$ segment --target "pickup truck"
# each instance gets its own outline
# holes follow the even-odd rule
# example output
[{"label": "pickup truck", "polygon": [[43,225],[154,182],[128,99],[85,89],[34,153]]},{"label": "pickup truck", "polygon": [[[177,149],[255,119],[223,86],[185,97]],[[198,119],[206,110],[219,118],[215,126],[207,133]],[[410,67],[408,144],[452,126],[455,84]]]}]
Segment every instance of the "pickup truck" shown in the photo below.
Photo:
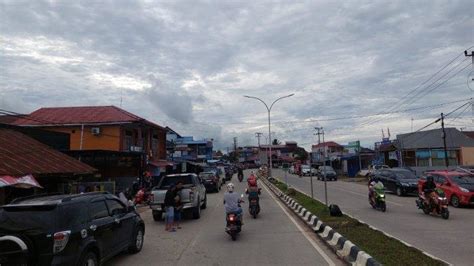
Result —
[{"label": "pickup truck", "polygon": [[180,193],[182,204],[183,202],[183,211],[191,211],[194,219],[199,219],[201,214],[201,209],[205,209],[207,205],[207,199],[206,190],[198,175],[191,173],[186,173],[182,174],[178,174],[168,175],[163,178],[157,186],[152,189],[152,199],[149,207],[152,209],[153,219],[157,221],[161,220],[164,210],[164,201],[166,193],[170,186],[170,185],[175,184],[180,181],[183,182],[183,188]]}]

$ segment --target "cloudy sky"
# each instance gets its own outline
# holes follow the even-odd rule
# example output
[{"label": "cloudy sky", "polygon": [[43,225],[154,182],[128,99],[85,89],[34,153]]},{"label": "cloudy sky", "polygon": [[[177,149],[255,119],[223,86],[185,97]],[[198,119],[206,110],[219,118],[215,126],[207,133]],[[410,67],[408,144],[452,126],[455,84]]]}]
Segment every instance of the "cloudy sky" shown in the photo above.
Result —
[{"label": "cloudy sky", "polygon": [[[233,136],[237,136],[240,144],[256,144],[255,132],[268,132],[265,105],[242,95],[260,97],[270,103],[276,98],[292,93],[296,94],[275,104],[272,110],[272,131],[279,140],[296,140],[306,148],[317,140],[313,134],[316,126],[324,127],[327,139],[344,143],[358,139],[369,146],[381,138],[381,129],[390,128],[392,136],[411,131],[412,123],[415,130],[431,122],[442,112],[448,113],[467,102],[474,94],[467,85],[472,67],[462,52],[474,45],[472,1],[162,1],[16,1],[0,1],[0,108],[25,114],[45,106],[115,105],[163,125],[168,125],[184,135],[214,138],[219,149],[231,146]],[[446,123],[459,128],[473,129],[471,108],[467,105],[451,115]]]}]

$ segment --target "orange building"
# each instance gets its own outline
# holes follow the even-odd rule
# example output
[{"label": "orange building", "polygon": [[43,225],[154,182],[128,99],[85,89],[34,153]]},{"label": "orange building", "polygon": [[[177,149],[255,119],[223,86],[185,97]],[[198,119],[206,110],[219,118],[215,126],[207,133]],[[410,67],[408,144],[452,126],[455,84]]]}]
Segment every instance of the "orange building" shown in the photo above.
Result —
[{"label": "orange building", "polygon": [[15,121],[14,124],[25,127],[34,127],[46,130],[66,133],[70,134],[70,155],[76,157],[98,169],[102,176],[106,178],[129,177],[140,177],[148,166],[160,167],[166,159],[166,129],[154,123],[114,106],[88,106],[86,107],[63,107],[41,108],[26,116]]}]

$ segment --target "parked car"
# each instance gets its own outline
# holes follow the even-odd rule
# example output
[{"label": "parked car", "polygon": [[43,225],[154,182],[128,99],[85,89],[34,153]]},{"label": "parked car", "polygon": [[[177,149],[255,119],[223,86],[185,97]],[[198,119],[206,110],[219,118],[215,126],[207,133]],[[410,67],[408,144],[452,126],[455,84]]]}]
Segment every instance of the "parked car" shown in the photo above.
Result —
[{"label": "parked car", "polygon": [[311,176],[311,169],[310,165],[301,165],[301,174],[304,176]]},{"label": "parked car", "polygon": [[7,205],[0,207],[0,265],[100,265],[104,262],[120,252],[127,250],[133,254],[141,251],[143,244],[145,229],[144,223],[134,207],[128,207],[119,199],[111,194],[104,192],[94,192],[74,195],[38,195],[18,199]]},{"label": "parked car", "polygon": [[190,173],[185,173],[183,174],[174,174],[165,176],[158,185],[152,189],[153,199],[150,205],[154,220],[157,221],[161,220],[164,209],[164,204],[165,194],[172,184],[175,184],[180,181],[183,182],[183,188],[180,193],[184,211],[191,211],[194,219],[199,219],[201,215],[201,209],[205,209],[207,205],[207,201],[206,188],[196,174]]},{"label": "parked car", "polygon": [[318,174],[318,170],[316,168],[312,167],[311,168],[311,176],[317,176]]},{"label": "parked car", "polygon": [[326,176],[326,180],[332,180],[337,181],[337,174],[334,169],[330,166],[320,166],[318,169],[318,174],[317,179],[320,180],[324,180]]},{"label": "parked car", "polygon": [[406,194],[416,193],[417,191],[418,178],[413,172],[403,168],[393,168],[389,169],[380,169],[375,173],[375,177],[379,178],[384,185],[386,190],[396,193],[399,196],[408,195]]},{"label": "parked car", "polygon": [[386,165],[368,165],[370,166],[366,169],[363,169],[359,171],[358,175],[361,176],[368,177],[374,174],[378,170],[386,169],[390,169],[390,167]]},{"label": "parked car", "polygon": [[204,185],[206,189],[206,191],[210,191],[219,192],[219,191],[221,187],[221,182],[219,176],[214,173],[216,172],[201,172],[199,175],[199,177]]},{"label": "parked car", "polygon": [[419,180],[418,184],[418,188],[421,193],[422,186],[426,180],[426,176],[432,176],[437,186],[445,191],[446,196],[453,207],[459,207],[463,205],[474,205],[474,175],[467,173],[459,171],[434,171],[430,172],[426,172],[424,176]]}]

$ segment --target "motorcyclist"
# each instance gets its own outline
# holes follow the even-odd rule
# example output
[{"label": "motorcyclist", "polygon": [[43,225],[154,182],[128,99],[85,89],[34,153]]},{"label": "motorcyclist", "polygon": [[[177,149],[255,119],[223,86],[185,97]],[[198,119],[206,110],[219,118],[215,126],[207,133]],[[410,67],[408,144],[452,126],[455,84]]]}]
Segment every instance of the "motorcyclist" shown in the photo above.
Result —
[{"label": "motorcyclist", "polygon": [[243,176],[243,170],[240,166],[238,169],[238,176]]},{"label": "motorcyclist", "polygon": [[[374,195],[375,195],[374,191],[374,187],[380,180],[379,178],[375,176],[371,176],[368,183],[369,195],[369,200],[372,202],[374,202]],[[383,187],[383,184],[382,185]]]},{"label": "motorcyclist", "polygon": [[432,201],[432,197],[431,195],[434,191],[436,187],[436,185],[432,176],[428,176],[426,182],[423,184],[422,189],[423,192],[425,197],[425,199],[432,207],[433,202]]},{"label": "motorcyclist", "polygon": [[224,202],[226,213],[226,215],[230,213],[234,213],[235,214],[240,218],[241,224],[243,224],[243,220],[242,209],[240,205],[243,201],[238,194],[234,192],[234,185],[233,183],[229,183],[228,185],[227,183],[227,192],[224,193]]}]

